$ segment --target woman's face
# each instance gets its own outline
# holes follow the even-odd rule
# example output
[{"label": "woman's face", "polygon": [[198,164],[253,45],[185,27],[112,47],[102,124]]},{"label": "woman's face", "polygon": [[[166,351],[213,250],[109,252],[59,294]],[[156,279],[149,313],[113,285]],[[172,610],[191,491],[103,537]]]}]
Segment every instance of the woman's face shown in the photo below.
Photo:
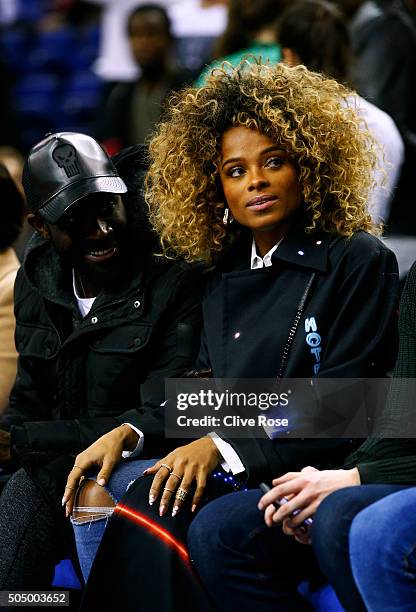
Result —
[{"label": "woman's face", "polygon": [[289,229],[301,207],[302,198],[295,167],[286,150],[267,136],[257,131],[243,127],[234,127],[227,130],[222,137],[219,166],[219,173],[226,201],[232,214],[238,223],[251,229],[257,242],[257,235],[262,241],[266,239],[274,245]]}]

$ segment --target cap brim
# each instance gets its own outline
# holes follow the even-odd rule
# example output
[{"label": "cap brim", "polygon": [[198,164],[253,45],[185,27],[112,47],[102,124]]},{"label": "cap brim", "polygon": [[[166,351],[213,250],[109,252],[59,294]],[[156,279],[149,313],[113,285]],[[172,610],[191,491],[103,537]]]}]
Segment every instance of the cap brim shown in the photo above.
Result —
[{"label": "cap brim", "polygon": [[121,194],[127,192],[127,188],[124,182],[120,177],[114,176],[105,176],[101,177],[95,177],[88,179],[83,179],[78,182],[69,184],[63,189],[50,201],[43,207],[38,210],[39,214],[49,223],[55,224],[66,211],[82,198],[88,195],[101,192],[106,193]]}]

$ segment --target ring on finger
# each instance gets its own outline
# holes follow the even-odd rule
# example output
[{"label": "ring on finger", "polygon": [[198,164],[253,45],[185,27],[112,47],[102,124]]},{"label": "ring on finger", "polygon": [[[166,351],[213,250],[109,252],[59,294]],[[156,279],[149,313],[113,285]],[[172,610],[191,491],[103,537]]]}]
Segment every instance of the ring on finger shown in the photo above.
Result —
[{"label": "ring on finger", "polygon": [[177,490],[175,498],[180,501],[185,501],[186,498],[188,494],[188,491],[187,491],[181,487],[180,486]]},{"label": "ring on finger", "polygon": [[68,484],[65,488],[67,489],[74,490],[75,488],[76,487],[68,486]]},{"label": "ring on finger", "polygon": [[163,468],[162,467],[166,468],[169,472],[170,473],[172,473],[173,469],[172,467],[167,464],[163,463],[162,463],[159,469]]},{"label": "ring on finger", "polygon": [[177,478],[178,480],[182,480],[182,477],[178,475],[172,471],[171,474],[171,476],[173,476]]},{"label": "ring on finger", "polygon": [[73,469],[77,468],[78,469],[82,472],[83,472],[83,469],[79,466],[75,464],[74,463]]},{"label": "ring on finger", "polygon": [[172,492],[173,494],[174,490],[172,489],[170,489],[166,487],[165,486],[164,491]]}]

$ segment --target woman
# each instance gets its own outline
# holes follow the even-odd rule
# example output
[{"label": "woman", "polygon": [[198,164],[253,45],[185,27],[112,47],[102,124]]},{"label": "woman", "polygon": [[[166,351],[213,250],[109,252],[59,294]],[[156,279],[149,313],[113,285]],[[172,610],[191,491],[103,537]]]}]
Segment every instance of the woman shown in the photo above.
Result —
[{"label": "woman", "polygon": [[[395,312],[397,297],[397,270],[394,255],[368,232],[376,232],[366,207],[376,155],[370,135],[361,129],[357,115],[344,104],[351,92],[335,82],[300,67],[241,65],[237,70],[215,71],[203,88],[187,90],[173,97],[167,115],[151,143],[147,198],[153,222],[168,256],[217,264],[207,289],[204,305],[204,331],[197,367],[220,378],[289,377],[355,377],[384,376],[395,359]],[[339,466],[351,448],[349,440],[273,440],[267,435],[228,440],[221,430],[171,451],[131,486],[118,511],[113,515],[90,577],[84,604],[87,610],[111,601],[127,610],[138,605],[129,589],[121,587],[135,582],[142,604],[172,610],[192,597],[184,591],[183,544],[187,527],[200,503],[225,491],[216,489],[211,474],[220,463],[230,469],[243,486],[252,486],[260,481],[314,462],[323,467]],[[73,488],[87,468],[107,462],[101,447],[77,457],[63,498],[71,511]],[[149,589],[155,559],[163,578],[164,589]],[[107,482],[110,470],[106,467],[97,477]],[[312,330],[319,345],[310,346],[308,333]],[[147,559],[137,571],[133,558]],[[152,536],[155,529],[171,546]],[[111,431],[103,442],[111,446]],[[176,583],[173,591],[168,576]],[[111,569],[106,559],[112,557]]]}]

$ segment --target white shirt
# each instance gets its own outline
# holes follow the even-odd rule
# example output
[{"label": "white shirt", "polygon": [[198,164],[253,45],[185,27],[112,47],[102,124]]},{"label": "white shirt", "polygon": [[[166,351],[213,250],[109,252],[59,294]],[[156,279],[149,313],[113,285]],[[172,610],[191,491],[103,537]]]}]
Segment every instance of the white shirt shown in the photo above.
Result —
[{"label": "white shirt", "polygon": [[390,115],[356,94],[350,98],[353,107],[364,120],[369,130],[381,147],[378,153],[378,166],[374,175],[375,186],[369,197],[368,208],[374,222],[388,221],[395,188],[399,179],[401,169],[404,159],[404,143],[397,127]]},{"label": "white shirt", "polygon": [[272,261],[271,259],[273,254],[277,249],[281,242],[282,242],[283,238],[278,241],[266,254],[264,257],[259,256],[257,253],[256,243],[253,237],[251,253],[251,270],[272,266]]},{"label": "white shirt", "polygon": [[80,314],[84,317],[89,314],[90,311],[97,296],[90,298],[82,298],[78,295],[76,287],[75,274],[74,270],[72,271],[73,281],[73,290],[77,303]]}]

